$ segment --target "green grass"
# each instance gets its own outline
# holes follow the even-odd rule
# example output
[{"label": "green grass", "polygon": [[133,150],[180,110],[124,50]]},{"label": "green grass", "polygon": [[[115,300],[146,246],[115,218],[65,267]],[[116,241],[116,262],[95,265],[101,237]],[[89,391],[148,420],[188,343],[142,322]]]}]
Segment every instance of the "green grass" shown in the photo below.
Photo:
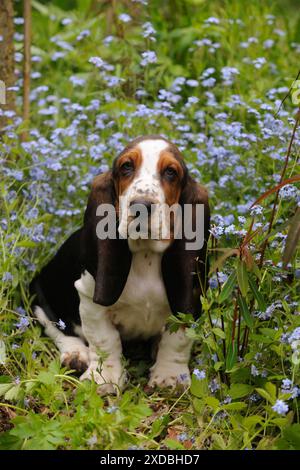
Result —
[{"label": "green grass", "polygon": [[[266,237],[274,203],[274,194],[261,201],[262,213],[255,217],[255,226],[251,229],[252,215],[242,208],[279,182],[293,128],[296,108],[289,96],[277,116],[276,112],[298,72],[299,54],[299,14],[293,2],[200,1],[196,0],[150,1],[148,7],[135,3],[118,2],[113,18],[104,6],[80,0],[72,2],[33,2],[33,27],[32,54],[41,58],[33,66],[32,92],[30,124],[11,119],[0,146],[1,171],[0,190],[0,248],[2,260],[0,268],[0,369],[0,449],[125,449],[136,447],[150,449],[300,449],[299,388],[300,319],[299,312],[299,265],[295,251],[287,270],[282,268],[282,258],[290,222],[296,210],[299,194],[294,183],[287,198],[279,197],[268,245],[261,264],[262,246]],[[125,391],[114,397],[101,398],[94,383],[78,381],[72,373],[59,365],[58,352],[31,315],[28,285],[33,276],[53,255],[58,247],[81,223],[92,177],[110,164],[124,144],[139,134],[162,133],[180,146],[194,176],[209,188],[214,233],[220,232],[210,243],[211,283],[203,300],[203,312],[199,321],[181,315],[170,319],[173,329],[182,323],[187,325],[187,334],[196,340],[190,371],[198,369],[203,375],[193,374],[191,389],[181,394],[164,391],[146,392],[148,363],[136,362],[128,365],[130,381]],[[297,130],[285,174],[285,179],[299,174],[299,134]],[[113,71],[100,72],[88,59],[97,56],[115,67]],[[148,50],[156,51],[157,63],[141,66],[141,54]],[[149,20],[155,29],[155,41],[142,36],[142,24]],[[186,82],[177,89],[171,88],[178,76],[199,81],[195,88]],[[239,249],[239,254],[215,264],[223,249]],[[224,83],[224,67],[235,67],[230,83]],[[24,127],[30,130],[29,142],[21,145],[19,137]],[[271,408],[282,399],[287,407],[281,414]],[[246,232],[257,230],[252,239],[241,247]],[[118,15],[127,12],[133,19],[123,24]],[[71,85],[70,76],[86,80],[82,85]],[[159,98],[163,89],[174,93],[168,100]],[[90,34],[77,41],[80,32],[88,29]],[[52,60],[56,51],[65,52],[64,57]],[[114,40],[106,45],[102,39],[113,34]],[[16,51],[22,53],[22,42],[16,39]],[[60,21],[69,17],[73,23],[63,26]],[[210,46],[194,43],[209,38]],[[216,268],[221,272],[219,286],[216,280]],[[208,86],[205,80],[211,76],[216,80]],[[117,77],[119,81],[111,86],[109,82]],[[220,20],[206,23],[211,16]],[[56,44],[55,36],[65,43]],[[21,87],[18,102],[21,108]]]}]

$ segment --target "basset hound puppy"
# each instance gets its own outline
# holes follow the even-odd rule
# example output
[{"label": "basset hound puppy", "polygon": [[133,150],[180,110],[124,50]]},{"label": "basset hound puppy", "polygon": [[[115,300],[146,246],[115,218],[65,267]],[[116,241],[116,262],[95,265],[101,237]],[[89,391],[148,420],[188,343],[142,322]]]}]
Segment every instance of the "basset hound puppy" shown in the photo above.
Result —
[{"label": "basset hound puppy", "polygon": [[[205,288],[208,263],[206,258],[210,216],[207,191],[190,176],[181,154],[176,146],[160,136],[138,137],[126,147],[115,160],[111,170],[96,177],[93,182],[84,217],[83,227],[70,236],[54,257],[33,280],[31,286],[34,296],[34,314],[59,349],[62,364],[82,373],[81,379],[93,379],[99,384],[101,394],[110,393],[123,388],[127,378],[122,361],[122,342],[138,339],[158,338],[159,342],[155,361],[150,370],[149,386],[174,387],[179,384],[190,385],[190,375],[188,365],[193,341],[186,336],[183,327],[172,333],[165,324],[171,314],[188,313],[197,318],[201,311],[200,295]],[[203,208],[200,226],[204,236],[201,245],[187,247],[188,240],[183,229],[177,237],[177,228],[182,227],[187,206],[191,207],[190,222],[195,227],[196,206]],[[168,236],[164,237],[161,229],[165,221],[165,212],[156,208],[175,206],[181,210],[170,215]],[[128,226],[136,221],[137,214],[130,211],[133,206],[146,210],[146,217],[140,220],[136,231],[129,233]],[[153,221],[153,237],[138,236],[145,221]],[[115,233],[99,237],[100,224],[115,228]],[[105,221],[104,209],[111,207],[115,210]],[[63,331],[58,327],[62,320],[66,326]]]}]

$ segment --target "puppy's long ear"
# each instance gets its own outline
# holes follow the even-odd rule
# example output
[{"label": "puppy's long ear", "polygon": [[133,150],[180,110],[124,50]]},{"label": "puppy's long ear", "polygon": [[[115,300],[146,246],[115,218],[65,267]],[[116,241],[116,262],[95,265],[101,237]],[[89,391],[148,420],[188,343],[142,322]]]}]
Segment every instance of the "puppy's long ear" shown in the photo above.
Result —
[{"label": "puppy's long ear", "polygon": [[103,239],[98,238],[96,232],[97,225],[104,216],[96,216],[97,207],[102,204],[109,204],[116,209],[116,194],[111,171],[109,171],[96,177],[93,182],[92,187],[84,217],[84,225],[82,233],[82,250],[81,257],[83,270],[85,269],[94,277],[95,281],[94,302],[104,306],[110,306],[116,302],[124,289],[131,265],[131,253],[129,249],[127,240],[119,238],[117,229],[118,221],[118,217],[117,213],[112,213],[111,225],[114,225],[116,239],[109,238]]},{"label": "puppy's long ear", "polygon": [[198,184],[189,176],[187,176],[187,181],[181,195],[180,202],[182,210],[182,227],[184,219],[185,204],[192,204],[192,225],[194,230],[196,227],[196,204],[204,204],[204,215],[203,219],[204,229],[204,243],[201,249],[187,249],[187,244],[194,241],[185,238],[183,229],[183,235],[181,239],[175,239],[172,244],[164,254],[162,261],[162,273],[170,306],[173,314],[180,313],[191,313],[196,319],[201,312],[201,306],[200,299],[201,291],[205,291],[206,287],[208,267],[207,254],[207,244],[209,236],[210,213],[208,201],[208,195],[206,189]]}]

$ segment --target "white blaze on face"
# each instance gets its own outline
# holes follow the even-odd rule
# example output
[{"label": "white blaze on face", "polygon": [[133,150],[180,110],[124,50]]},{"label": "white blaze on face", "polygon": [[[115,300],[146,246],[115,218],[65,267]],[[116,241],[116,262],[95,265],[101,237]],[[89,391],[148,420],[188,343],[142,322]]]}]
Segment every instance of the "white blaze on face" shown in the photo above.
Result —
[{"label": "white blaze on face", "polygon": [[[141,141],[136,147],[141,151],[142,159],[142,163],[135,176],[133,181],[122,195],[120,199],[120,219],[119,232],[125,239],[127,236],[129,217],[129,206],[132,201],[145,199],[149,200],[158,206],[165,203],[165,195],[160,180],[160,176],[158,173],[158,164],[161,152],[168,148],[168,143],[162,139],[152,139]],[[152,233],[156,239],[160,229],[159,209],[155,218],[155,212],[154,212],[151,222]]]}]

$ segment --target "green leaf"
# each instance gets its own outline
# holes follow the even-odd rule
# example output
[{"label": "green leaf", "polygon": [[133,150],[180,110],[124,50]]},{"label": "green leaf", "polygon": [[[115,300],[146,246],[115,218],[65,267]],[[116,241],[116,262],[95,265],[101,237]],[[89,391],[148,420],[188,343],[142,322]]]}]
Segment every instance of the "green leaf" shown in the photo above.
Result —
[{"label": "green leaf", "polygon": [[251,416],[245,417],[243,421],[243,426],[250,430],[256,426],[258,424],[262,424],[263,420],[263,417],[258,415],[253,415]]},{"label": "green leaf", "polygon": [[237,343],[235,340],[233,343],[231,340],[229,346],[227,350],[226,361],[226,371],[230,371],[234,366],[237,361],[237,352],[238,354],[237,347]]},{"label": "green leaf", "polygon": [[218,303],[221,303],[225,301],[229,296],[233,290],[235,286],[236,282],[236,275],[235,271],[233,271],[223,286],[218,298]]},{"label": "green leaf", "polygon": [[217,345],[212,336],[211,336],[204,338],[203,341],[206,345],[207,344],[213,351],[217,351]]},{"label": "green leaf", "polygon": [[77,7],[79,11],[84,13],[88,13],[91,7],[92,1],[93,0],[77,0]]},{"label": "green leaf", "polygon": [[266,305],[264,300],[260,292],[259,292],[255,283],[251,277],[248,278],[248,279],[250,287],[256,300],[260,311],[264,312],[266,309]]},{"label": "green leaf", "polygon": [[242,402],[232,402],[234,403],[229,403],[222,406],[223,409],[228,410],[241,410],[247,407],[248,405],[246,403]]},{"label": "green leaf", "polygon": [[0,378],[0,384],[11,384],[11,378],[9,376],[5,375],[1,375]]},{"label": "green leaf", "polygon": [[199,380],[193,373],[192,378],[190,390],[191,394],[199,398],[205,397],[208,393],[208,387],[207,380],[206,378]]},{"label": "green leaf", "polygon": [[276,399],[276,387],[273,383],[269,382],[267,382],[264,387],[265,389],[270,395],[273,401],[277,400]]},{"label": "green leaf", "polygon": [[16,384],[18,385],[13,385],[5,394],[5,399],[9,401],[13,401],[18,399],[21,389],[20,384]]},{"label": "green leaf", "polygon": [[213,328],[212,330],[216,336],[221,337],[219,338],[225,339],[225,335],[224,331],[220,328],[216,327],[217,328]]},{"label": "green leaf", "polygon": [[173,439],[166,439],[164,442],[164,443],[169,449],[174,450],[185,450],[184,446],[178,441]]},{"label": "green leaf", "polygon": [[254,324],[254,321],[252,317],[248,308],[247,303],[245,299],[242,295],[239,295],[237,301],[238,299],[238,304],[243,318],[246,324],[249,328],[252,328]]},{"label": "green leaf", "polygon": [[276,442],[276,449],[283,450],[300,450],[300,424],[297,423],[283,429],[282,434],[283,432],[283,437],[277,441]]},{"label": "green leaf", "polygon": [[214,443],[214,449],[217,449],[226,450],[227,446],[222,436],[218,434],[212,434],[212,438]]},{"label": "green leaf", "polygon": [[30,240],[22,240],[24,241],[17,242],[16,246],[18,247],[33,248],[37,246],[37,243],[34,242]]},{"label": "green leaf", "polygon": [[261,280],[261,272],[259,268],[255,262],[254,261],[252,268],[252,270],[255,276],[260,280]]},{"label": "green leaf", "polygon": [[267,344],[269,344],[273,343],[273,340],[270,338],[263,335],[256,334],[252,334],[251,338],[256,341],[259,342]]},{"label": "green leaf", "polygon": [[9,383],[1,383],[0,386],[0,396],[4,396],[14,385],[15,384]]},{"label": "green leaf", "polygon": [[[275,338],[278,334],[279,333],[275,330],[270,328],[260,328],[260,333],[267,337],[272,339],[275,340]],[[279,334],[279,339],[281,335],[282,334]]]},{"label": "green leaf", "polygon": [[220,407],[220,403],[218,399],[214,397],[210,396],[207,396],[205,399],[205,403],[215,411]]},{"label": "green leaf", "polygon": [[152,438],[157,437],[163,432],[165,428],[168,424],[170,420],[170,416],[168,415],[164,415],[166,416],[161,416],[153,422],[150,434],[151,439]]},{"label": "green leaf", "polygon": [[290,417],[286,416],[284,417],[278,418],[280,417],[273,418],[271,422],[275,424],[277,426],[282,429],[288,425],[289,423],[289,418]]},{"label": "green leaf", "polygon": [[231,397],[231,398],[235,399],[243,397],[249,394],[253,391],[253,387],[247,384],[233,383],[230,388],[229,390],[229,394]]},{"label": "green leaf", "polygon": [[46,416],[35,414],[31,411],[24,417],[18,417],[14,419],[15,427],[11,430],[11,434],[19,438],[24,440],[23,449],[34,450],[52,450],[65,443],[65,436],[61,420],[49,420]]},{"label": "green leaf", "polygon": [[34,0],[32,0],[32,7],[34,8],[42,14],[42,15],[49,16],[49,8],[46,7],[46,6],[39,4],[41,3]]},{"label": "green leaf", "polygon": [[20,449],[22,444],[22,440],[12,435],[11,435],[9,431],[6,432],[1,434],[0,445],[0,450],[18,450]]},{"label": "green leaf", "polygon": [[247,268],[245,262],[239,259],[238,258],[237,267],[237,278],[239,287],[241,292],[244,297],[246,297],[248,290],[249,286],[248,281],[248,277]]},{"label": "green leaf", "polygon": [[291,222],[287,238],[283,255],[283,264],[286,268],[287,265],[290,261],[299,243],[300,235],[300,207],[297,207],[296,213],[295,214],[291,221]]},{"label": "green leaf", "polygon": [[193,401],[193,406],[196,413],[197,414],[202,416],[204,411],[205,405],[203,400],[198,398],[194,398]]},{"label": "green leaf", "polygon": [[5,344],[3,340],[0,340],[0,364],[5,364],[7,359],[6,353],[6,349]]},{"label": "green leaf", "polygon": [[36,382],[34,381],[28,381],[27,383],[26,381],[25,387],[26,393],[30,393],[34,388],[36,386]]},{"label": "green leaf", "polygon": [[224,363],[224,361],[216,361],[218,362],[214,363],[214,370],[217,371],[222,367],[223,367]]},{"label": "green leaf", "polygon": [[284,438],[294,450],[300,450],[300,424],[296,423],[298,424],[293,424],[289,427],[285,428],[283,431],[283,436]]},{"label": "green leaf", "polygon": [[40,382],[46,385],[50,385],[55,383],[56,379],[54,375],[51,372],[43,371],[38,374],[37,379]]},{"label": "green leaf", "polygon": [[275,399],[273,399],[269,392],[264,389],[260,388],[256,388],[256,390],[264,399],[272,404],[276,403],[275,402]]}]

